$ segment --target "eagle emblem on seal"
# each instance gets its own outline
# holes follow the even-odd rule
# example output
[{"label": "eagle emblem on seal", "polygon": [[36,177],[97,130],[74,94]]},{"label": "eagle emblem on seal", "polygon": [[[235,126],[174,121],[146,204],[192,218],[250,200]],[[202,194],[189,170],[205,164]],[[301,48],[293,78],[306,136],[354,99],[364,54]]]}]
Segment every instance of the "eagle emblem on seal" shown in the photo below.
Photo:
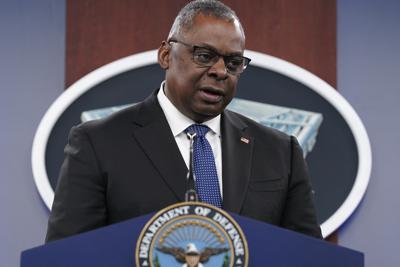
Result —
[{"label": "eagle emblem on seal", "polygon": [[185,251],[180,247],[168,247],[164,246],[162,247],[158,247],[157,250],[164,253],[173,255],[178,262],[183,263],[182,267],[203,267],[203,263],[208,262],[211,256],[217,255],[228,251],[228,248],[217,248],[207,247],[200,251],[199,251],[194,243],[188,243]]}]

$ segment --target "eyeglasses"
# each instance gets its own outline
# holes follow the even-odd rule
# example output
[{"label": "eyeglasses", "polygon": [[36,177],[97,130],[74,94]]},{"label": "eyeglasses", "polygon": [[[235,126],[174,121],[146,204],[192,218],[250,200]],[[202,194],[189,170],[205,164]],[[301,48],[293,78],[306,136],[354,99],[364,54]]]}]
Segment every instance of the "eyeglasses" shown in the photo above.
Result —
[{"label": "eyeglasses", "polygon": [[218,62],[219,58],[222,57],[224,61],[227,72],[233,75],[237,75],[243,72],[250,63],[251,59],[238,55],[223,55],[212,49],[205,47],[194,45],[188,44],[184,42],[172,39],[167,42],[170,43],[178,43],[191,48],[193,55],[193,61],[200,66],[209,67],[213,66],[214,64]]}]

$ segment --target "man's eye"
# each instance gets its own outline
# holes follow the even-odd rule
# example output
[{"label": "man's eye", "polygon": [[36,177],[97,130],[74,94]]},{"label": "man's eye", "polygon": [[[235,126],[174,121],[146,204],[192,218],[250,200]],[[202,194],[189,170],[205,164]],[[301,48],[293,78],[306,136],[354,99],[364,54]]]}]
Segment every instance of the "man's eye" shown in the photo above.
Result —
[{"label": "man's eye", "polygon": [[203,63],[207,63],[211,61],[212,61],[215,56],[215,55],[209,52],[196,52],[195,57],[198,61]]},{"label": "man's eye", "polygon": [[240,58],[233,58],[229,59],[229,60],[227,64],[227,67],[233,68],[237,68],[241,66],[242,66],[243,62],[244,61]]}]

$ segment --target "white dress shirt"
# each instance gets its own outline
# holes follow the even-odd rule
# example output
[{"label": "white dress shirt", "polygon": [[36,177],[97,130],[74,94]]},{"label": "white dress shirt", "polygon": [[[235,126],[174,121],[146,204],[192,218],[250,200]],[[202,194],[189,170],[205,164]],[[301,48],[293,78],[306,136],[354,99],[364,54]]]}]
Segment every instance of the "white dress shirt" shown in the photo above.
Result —
[{"label": "white dress shirt", "polygon": [[[164,88],[165,80],[161,84],[160,89],[157,95],[157,98],[162,109],[165,115],[173,135],[187,167],[189,167],[189,158],[190,142],[184,130],[195,122],[180,112],[167,97],[164,92]],[[220,192],[222,198],[222,165],[221,132],[220,122],[221,120],[221,115],[218,116],[202,123],[210,128],[206,135],[206,137],[211,146],[214,155],[218,178]]]}]

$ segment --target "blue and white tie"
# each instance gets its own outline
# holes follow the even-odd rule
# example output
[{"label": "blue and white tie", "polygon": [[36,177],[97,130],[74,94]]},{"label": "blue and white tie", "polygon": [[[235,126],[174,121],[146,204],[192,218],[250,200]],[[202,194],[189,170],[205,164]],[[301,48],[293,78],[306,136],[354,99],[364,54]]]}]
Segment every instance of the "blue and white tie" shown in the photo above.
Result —
[{"label": "blue and white tie", "polygon": [[196,190],[201,201],[215,206],[222,209],[222,201],[220,192],[217,172],[213,152],[211,147],[205,136],[209,129],[206,125],[194,124],[186,128],[185,132],[191,134],[196,133],[196,137],[194,138],[193,149],[193,159],[195,179],[196,179],[195,184]]}]

